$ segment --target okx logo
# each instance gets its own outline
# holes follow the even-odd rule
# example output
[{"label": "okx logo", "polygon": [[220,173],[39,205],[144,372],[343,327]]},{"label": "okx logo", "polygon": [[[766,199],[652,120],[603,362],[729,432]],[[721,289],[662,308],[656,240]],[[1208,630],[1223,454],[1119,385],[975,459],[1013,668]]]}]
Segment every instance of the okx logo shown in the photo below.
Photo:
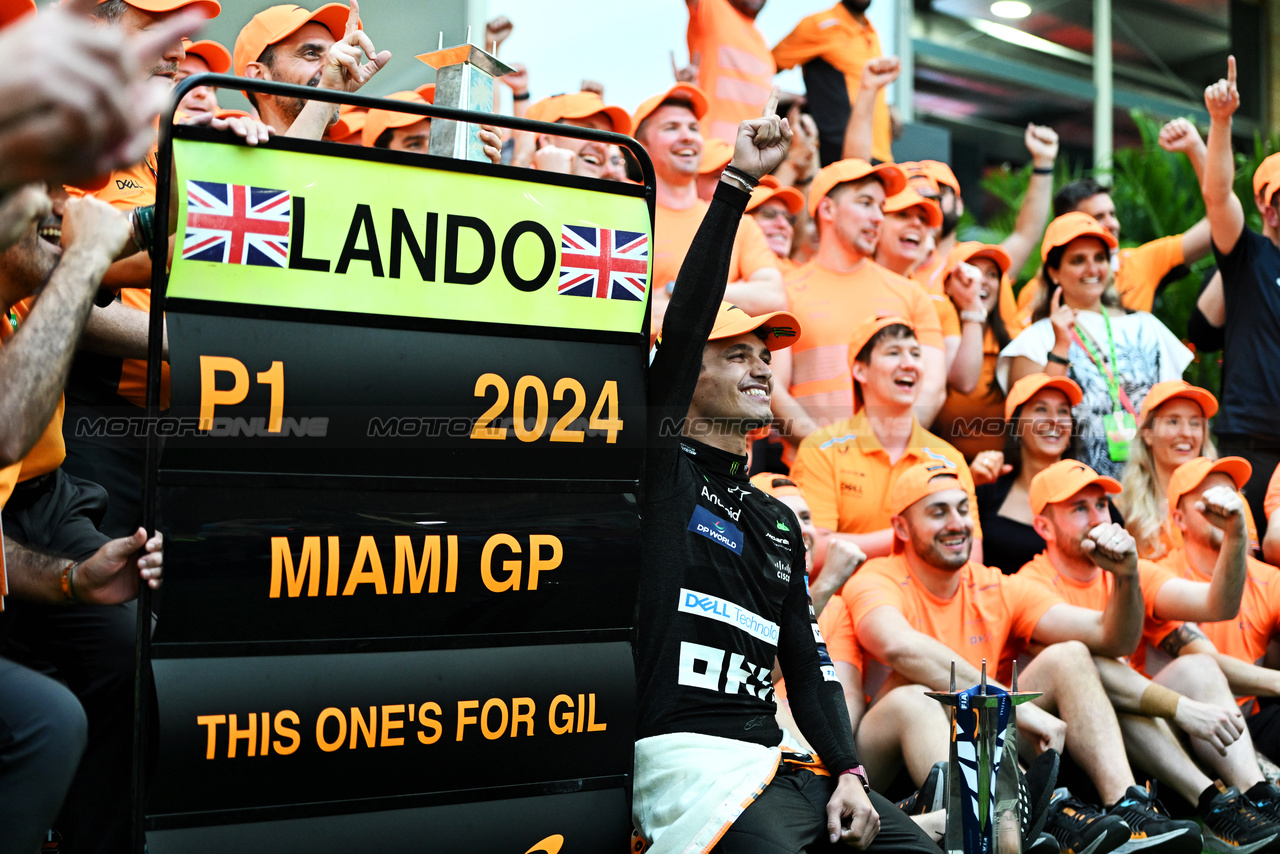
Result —
[{"label": "okx logo", "polygon": [[740,555],[742,551],[743,536],[741,530],[731,523],[720,518],[701,506],[697,506],[694,510],[688,529]]}]

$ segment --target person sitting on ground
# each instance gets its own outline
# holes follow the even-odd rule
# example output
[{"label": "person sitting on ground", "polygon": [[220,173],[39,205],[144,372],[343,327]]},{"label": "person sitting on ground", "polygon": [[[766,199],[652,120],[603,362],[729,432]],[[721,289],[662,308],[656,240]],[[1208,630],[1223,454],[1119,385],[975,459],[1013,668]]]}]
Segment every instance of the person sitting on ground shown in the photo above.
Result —
[{"label": "person sitting on ground", "polygon": [[[1130,455],[1120,479],[1124,489],[1115,502],[1125,519],[1125,526],[1137,541],[1140,557],[1159,562],[1182,546],[1180,532],[1172,522],[1170,508],[1165,499],[1172,474],[1178,467],[1196,457],[1216,459],[1218,455],[1210,436],[1208,422],[1218,410],[1217,399],[1209,392],[1178,379],[1158,383],[1148,392],[1139,414],[1139,431],[1131,446]],[[1257,534],[1251,512],[1246,504],[1245,513],[1251,552],[1257,548]]]}]

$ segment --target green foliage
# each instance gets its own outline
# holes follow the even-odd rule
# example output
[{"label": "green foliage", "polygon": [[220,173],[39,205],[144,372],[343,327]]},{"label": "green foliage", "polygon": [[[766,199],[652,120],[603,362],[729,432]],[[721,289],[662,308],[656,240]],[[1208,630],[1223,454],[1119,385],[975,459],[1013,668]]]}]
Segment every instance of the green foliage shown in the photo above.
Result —
[{"label": "green foliage", "polygon": [[[1111,175],[1097,175],[1101,183],[1112,185],[1111,193],[1122,228],[1122,246],[1136,246],[1163,236],[1185,232],[1204,216],[1204,205],[1195,174],[1187,157],[1162,150],[1157,141],[1162,122],[1135,111],[1132,116],[1141,136],[1142,145],[1114,151]],[[982,187],[998,209],[980,226],[967,210],[959,225],[960,239],[998,242],[1012,232],[1018,209],[1030,181],[1031,164],[1015,169],[1006,166],[992,171],[982,180]],[[1196,263],[1188,276],[1165,287],[1157,298],[1152,312],[1178,336],[1184,336],[1204,273],[1214,265],[1211,256]],[[1236,152],[1235,192],[1240,199],[1249,227],[1261,231],[1261,219],[1252,198],[1252,175],[1260,161],[1280,148],[1280,134],[1264,139],[1256,134],[1251,151]],[[1201,353],[1185,374],[1188,381],[1217,392],[1220,384],[1220,354]],[[1094,173],[1077,166],[1070,170],[1060,158],[1055,170],[1055,191],[1066,183]],[[1040,255],[1036,251],[1018,275],[1017,288],[1035,275]]]}]

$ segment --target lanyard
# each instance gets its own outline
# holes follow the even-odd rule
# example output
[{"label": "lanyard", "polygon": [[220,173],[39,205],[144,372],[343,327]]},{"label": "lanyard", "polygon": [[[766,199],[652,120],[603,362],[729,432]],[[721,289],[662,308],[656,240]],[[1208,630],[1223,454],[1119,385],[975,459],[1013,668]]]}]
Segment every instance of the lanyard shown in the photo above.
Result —
[{"label": "lanyard", "polygon": [[1106,362],[1090,343],[1090,336],[1077,323],[1072,330],[1072,338],[1087,354],[1097,370],[1102,374],[1107,384],[1109,393],[1118,412],[1121,406],[1132,415],[1136,413],[1125,391],[1120,386],[1112,372],[1111,365],[1117,365],[1117,360],[1112,331],[1108,315],[1104,307],[1102,314],[1106,328],[1110,355],[1110,365]]}]

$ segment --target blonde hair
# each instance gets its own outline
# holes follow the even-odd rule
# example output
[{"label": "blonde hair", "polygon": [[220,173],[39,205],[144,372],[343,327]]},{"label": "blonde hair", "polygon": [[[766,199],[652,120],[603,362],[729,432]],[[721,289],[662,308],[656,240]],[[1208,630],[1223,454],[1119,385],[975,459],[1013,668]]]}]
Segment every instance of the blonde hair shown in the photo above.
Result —
[{"label": "blonde hair", "polygon": [[[1122,492],[1115,497],[1115,502],[1125,521],[1125,527],[1135,540],[1139,557],[1150,560],[1157,560],[1166,556],[1168,539],[1160,535],[1171,523],[1167,496],[1160,488],[1156,477],[1154,458],[1150,447],[1144,438],[1144,432],[1149,430],[1160,406],[1145,419],[1131,445],[1129,457],[1121,476]],[[1207,419],[1204,421],[1204,438],[1198,455],[1217,460],[1218,454],[1211,438]]]}]

